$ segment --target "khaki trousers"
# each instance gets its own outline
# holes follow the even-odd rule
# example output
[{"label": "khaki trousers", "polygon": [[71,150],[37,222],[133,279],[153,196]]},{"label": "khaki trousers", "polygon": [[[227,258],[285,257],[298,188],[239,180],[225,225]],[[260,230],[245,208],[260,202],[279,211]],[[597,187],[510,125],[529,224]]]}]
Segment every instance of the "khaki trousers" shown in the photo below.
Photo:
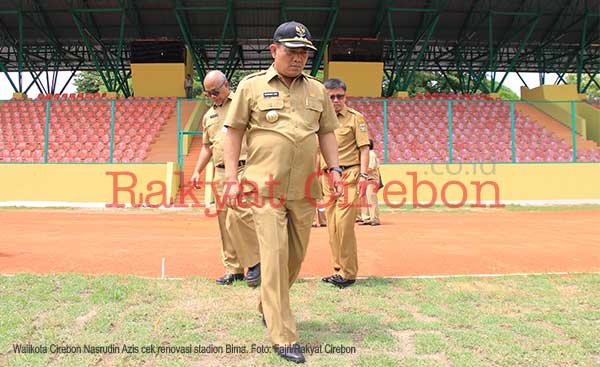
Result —
[{"label": "khaki trousers", "polygon": [[296,333],[296,323],[291,310],[289,300],[289,290],[299,274],[302,262],[305,256],[315,209],[306,199],[286,201],[282,204],[278,199],[260,198],[266,201],[262,207],[252,206],[257,235],[260,248],[261,270],[261,281],[259,311],[264,315],[272,343],[276,345],[290,345],[298,341]]},{"label": "khaki trousers", "polygon": [[379,181],[371,180],[367,181],[366,194],[366,202],[367,206],[361,205],[361,212],[362,216],[361,219],[366,222],[380,222],[379,217],[379,208],[378,201],[377,192],[379,188]]},{"label": "khaki trousers", "polygon": [[[225,203],[223,196],[225,186],[223,184],[225,177],[225,169],[216,167],[215,172],[214,181],[217,182],[217,190],[215,199],[217,207],[217,216],[220,230],[222,247],[221,248],[222,259],[226,274],[244,274],[244,268],[256,265],[260,260],[258,240],[256,234],[252,213],[250,208],[229,208],[223,204]],[[243,166],[238,172],[239,177],[243,172]]]},{"label": "khaki trousers", "polygon": [[344,193],[334,201],[332,196],[330,196],[333,191],[329,184],[328,176],[323,175],[324,200],[327,204],[326,211],[327,225],[329,237],[329,242],[332,254],[334,272],[347,279],[354,280],[356,278],[358,270],[357,243],[354,228],[360,202],[356,183],[360,172],[359,166],[355,166],[344,171],[342,177],[344,184]]}]

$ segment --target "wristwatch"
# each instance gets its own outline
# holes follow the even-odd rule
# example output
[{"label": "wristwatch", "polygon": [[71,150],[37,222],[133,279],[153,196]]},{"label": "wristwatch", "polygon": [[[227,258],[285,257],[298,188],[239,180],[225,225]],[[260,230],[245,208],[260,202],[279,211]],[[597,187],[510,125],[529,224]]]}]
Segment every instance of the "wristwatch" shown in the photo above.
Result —
[{"label": "wristwatch", "polygon": [[366,179],[368,178],[368,174],[366,173],[360,173],[359,176]]},{"label": "wristwatch", "polygon": [[329,172],[330,172],[334,171],[339,173],[341,175],[343,171],[340,167],[331,167],[330,169],[329,167]]}]

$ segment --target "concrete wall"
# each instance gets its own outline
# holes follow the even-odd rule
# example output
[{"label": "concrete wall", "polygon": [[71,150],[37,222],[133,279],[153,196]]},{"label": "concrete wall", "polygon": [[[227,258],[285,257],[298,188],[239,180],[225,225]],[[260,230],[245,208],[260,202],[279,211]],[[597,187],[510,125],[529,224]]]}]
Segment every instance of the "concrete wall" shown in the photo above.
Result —
[{"label": "concrete wall", "polygon": [[586,103],[576,103],[576,115],[586,120],[586,134],[587,138],[594,141],[600,146],[600,110]]},{"label": "concrete wall", "polygon": [[[543,85],[533,89],[529,89],[525,87],[521,87],[521,100],[530,101],[530,104],[549,115],[569,128],[572,126],[572,122],[571,103],[565,101],[581,101],[580,95],[577,92],[576,86],[572,85]],[[575,124],[576,132],[580,134],[584,139],[587,139],[587,124],[588,122],[586,118],[578,114],[576,108],[575,115]],[[535,101],[560,101],[564,103],[535,103]]]},{"label": "concrete wall", "polygon": [[325,79],[336,78],[342,79],[347,84],[347,96],[358,96],[381,97],[381,89],[383,77],[383,63],[379,62],[326,62],[325,74]]},{"label": "concrete wall", "polygon": [[163,64],[132,64],[131,66],[134,94],[138,97],[161,97],[168,96],[185,97],[184,83],[186,71],[186,66],[182,63],[167,63]]},{"label": "concrete wall", "polygon": [[464,201],[464,205],[474,203],[501,204],[509,202],[566,201],[600,201],[600,164],[570,163],[556,164],[470,164],[382,165],[380,170],[387,192],[383,189],[378,192],[381,201],[386,193],[388,202],[397,204],[404,200],[406,205],[410,205],[414,202],[436,205],[458,204]]},{"label": "concrete wall", "polygon": [[[145,164],[5,164],[0,165],[0,202],[47,202],[92,203],[111,204],[116,202],[122,204],[153,204],[169,203],[171,197],[175,197],[177,188],[179,184],[178,169],[177,164],[169,163]],[[135,195],[133,201],[130,194],[131,189]],[[118,188],[129,188],[128,190]]]}]

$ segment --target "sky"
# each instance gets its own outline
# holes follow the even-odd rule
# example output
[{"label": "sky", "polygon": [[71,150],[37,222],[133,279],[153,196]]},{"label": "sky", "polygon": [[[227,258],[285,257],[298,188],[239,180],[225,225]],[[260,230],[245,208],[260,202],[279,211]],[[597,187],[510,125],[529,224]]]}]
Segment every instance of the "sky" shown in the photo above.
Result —
[{"label": "sky", "polygon": [[[0,74],[0,100],[6,100],[12,98],[13,88],[4,74]],[[524,85],[516,74],[517,73],[509,73],[509,75],[503,84],[512,90],[517,94],[520,96],[520,87]],[[521,75],[526,82],[530,89],[539,86],[539,73],[521,73]],[[57,85],[61,88],[68,79],[71,73],[67,72],[59,72]],[[39,91],[35,85],[29,90],[28,94],[29,98],[36,98],[39,93]],[[28,86],[32,79],[30,73],[23,73],[23,86]],[[553,84],[557,78],[556,74],[546,74],[546,84]],[[66,88],[65,93],[74,93],[76,89],[72,82]],[[17,83],[17,73],[8,73],[15,84]],[[504,74],[505,73],[497,73],[497,80],[501,80]]]}]

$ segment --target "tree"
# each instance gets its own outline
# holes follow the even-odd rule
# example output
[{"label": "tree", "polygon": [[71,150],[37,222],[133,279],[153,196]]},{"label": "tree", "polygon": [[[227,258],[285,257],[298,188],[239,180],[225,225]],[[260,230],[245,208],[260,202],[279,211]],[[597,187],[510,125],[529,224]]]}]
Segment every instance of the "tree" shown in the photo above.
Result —
[{"label": "tree", "polygon": [[[441,72],[425,72],[419,71],[415,73],[412,81],[407,88],[409,95],[413,96],[418,93],[451,93],[455,90],[460,91],[460,83],[458,75],[456,72],[450,72],[446,73],[446,78]],[[518,95],[508,88],[509,87],[502,86],[499,92],[500,98],[508,100],[517,100],[519,99]],[[382,84],[383,91],[386,91],[390,82],[385,74]],[[489,79],[484,82],[490,90],[491,82]],[[477,93],[484,93],[484,88],[478,88]]]},{"label": "tree", "polygon": [[[73,81],[76,87],[77,93],[104,93],[108,91],[99,73],[95,71],[84,71],[78,73],[75,77]],[[127,81],[129,88],[129,90],[133,92],[133,83],[131,77]],[[124,94],[120,91],[117,94],[121,96]]]},{"label": "tree", "polygon": [[73,80],[77,93],[98,93],[103,85],[102,80],[98,72],[83,71],[78,73]]},{"label": "tree", "polygon": [[[256,72],[256,70],[235,70],[233,74],[229,79],[230,87],[233,90],[235,90],[240,81],[245,77],[250,74]],[[193,90],[192,94],[193,98],[199,98],[206,97],[202,94],[204,90],[203,83],[199,76],[195,71],[193,76],[194,82]]]},{"label": "tree", "polygon": [[[594,99],[600,98],[600,89],[597,84],[592,81],[586,92],[586,94]],[[577,85],[577,74],[567,74],[566,79],[567,83]],[[582,75],[582,88],[588,84],[590,80],[590,75]],[[597,82],[597,77],[596,80]]]},{"label": "tree", "polygon": [[[499,94],[501,99],[506,100],[518,100],[520,99],[518,95],[509,88],[503,85],[502,85],[498,93]],[[485,82],[488,89],[489,90],[491,90],[491,80],[486,78]],[[496,85],[497,85],[499,81],[497,79],[496,81]],[[480,90],[482,90],[481,87]]]}]

